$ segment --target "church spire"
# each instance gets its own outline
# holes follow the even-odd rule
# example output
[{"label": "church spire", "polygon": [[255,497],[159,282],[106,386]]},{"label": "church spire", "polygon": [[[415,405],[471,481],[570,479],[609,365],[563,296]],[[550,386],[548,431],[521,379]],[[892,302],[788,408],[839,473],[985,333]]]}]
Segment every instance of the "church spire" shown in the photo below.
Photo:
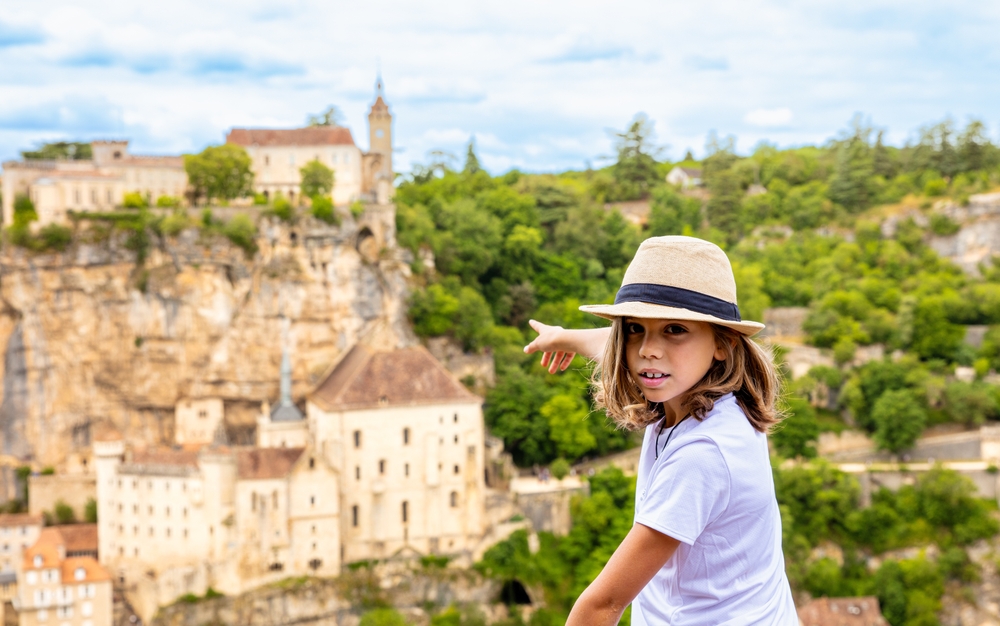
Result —
[{"label": "church spire", "polygon": [[280,400],[272,410],[271,415],[271,421],[294,421],[304,419],[302,414],[292,400],[292,370],[289,351],[289,335],[290,319],[282,315],[282,357],[280,369]]}]

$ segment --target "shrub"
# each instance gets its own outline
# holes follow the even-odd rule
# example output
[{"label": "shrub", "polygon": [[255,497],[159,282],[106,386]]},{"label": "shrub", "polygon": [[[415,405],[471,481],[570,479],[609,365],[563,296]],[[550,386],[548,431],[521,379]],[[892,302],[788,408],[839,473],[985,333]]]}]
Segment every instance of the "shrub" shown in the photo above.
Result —
[{"label": "shrub", "polygon": [[156,205],[157,207],[166,208],[175,208],[180,206],[181,202],[180,198],[165,195],[157,198]]},{"label": "shrub", "polygon": [[248,258],[253,256],[256,252],[258,248],[256,242],[257,228],[253,221],[245,214],[240,213],[235,216],[224,225],[223,230],[223,234],[235,245],[243,249]]},{"label": "shrub", "polygon": [[934,213],[930,219],[930,230],[935,234],[941,236],[947,236],[957,233],[961,228],[959,224],[946,215],[938,213]]},{"label": "shrub", "polygon": [[317,195],[312,198],[311,214],[316,218],[326,223],[333,225],[339,225],[340,221],[339,216],[335,213],[332,200],[328,196],[322,195]]},{"label": "shrub", "polygon": [[923,190],[925,195],[931,197],[935,197],[943,195],[947,190],[948,185],[947,181],[940,179],[930,179],[925,185]]},{"label": "shrub", "polygon": [[365,212],[365,206],[363,202],[359,200],[355,200],[350,206],[350,211],[356,220],[358,218]]},{"label": "shrub", "polygon": [[41,251],[64,251],[72,241],[72,230],[68,227],[53,223],[45,226],[40,230],[35,243],[35,248]]},{"label": "shrub", "polygon": [[259,206],[266,206],[268,203],[268,198],[265,194],[261,193],[255,193],[253,197],[253,204]]},{"label": "shrub", "polygon": [[60,499],[55,503],[54,510],[54,518],[58,524],[72,524],[76,522],[75,512],[73,508],[64,501]]},{"label": "shrub", "polygon": [[185,212],[179,211],[165,217],[160,224],[160,229],[163,235],[172,237],[177,235],[186,228],[193,226],[193,222]]},{"label": "shrub", "polygon": [[571,468],[569,462],[563,458],[558,458],[550,464],[550,471],[553,477],[554,477],[558,480],[565,478],[569,473]]},{"label": "shrub", "polygon": [[391,608],[379,608],[364,614],[361,619],[359,626],[408,626],[409,622],[398,612]]},{"label": "shrub", "polygon": [[295,210],[287,198],[282,195],[276,195],[275,199],[272,206],[272,213],[284,222],[293,222],[295,215]]},{"label": "shrub", "polygon": [[86,523],[94,524],[98,522],[98,509],[96,500],[93,498],[89,498],[86,503],[84,517]]},{"label": "shrub", "polygon": [[133,192],[128,192],[124,195],[123,202],[123,206],[126,208],[140,209],[148,207],[148,203],[147,198],[137,191]]}]

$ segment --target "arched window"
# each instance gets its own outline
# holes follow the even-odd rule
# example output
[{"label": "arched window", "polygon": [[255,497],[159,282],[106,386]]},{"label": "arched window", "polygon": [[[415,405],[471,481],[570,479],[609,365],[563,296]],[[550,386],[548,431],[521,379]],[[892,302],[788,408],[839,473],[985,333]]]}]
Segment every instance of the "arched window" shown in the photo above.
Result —
[{"label": "arched window", "polygon": [[407,524],[408,520],[408,501],[403,501],[401,509],[402,517],[402,522]]},{"label": "arched window", "polygon": [[454,491],[450,492],[450,506],[453,507],[457,507],[458,505],[458,493],[457,491]]},{"label": "arched window", "polygon": [[410,429],[408,428],[404,428],[403,431],[403,444],[407,446],[410,442]]},{"label": "arched window", "polygon": [[383,460],[379,460],[379,474],[382,475],[386,472],[385,471],[386,462],[383,458]]},{"label": "arched window", "polygon": [[352,527],[358,527],[359,523],[359,509],[358,505],[352,505]]},{"label": "arched window", "polygon": [[354,442],[354,447],[356,448],[360,448],[361,446],[361,432],[360,430],[356,430],[353,434]]}]

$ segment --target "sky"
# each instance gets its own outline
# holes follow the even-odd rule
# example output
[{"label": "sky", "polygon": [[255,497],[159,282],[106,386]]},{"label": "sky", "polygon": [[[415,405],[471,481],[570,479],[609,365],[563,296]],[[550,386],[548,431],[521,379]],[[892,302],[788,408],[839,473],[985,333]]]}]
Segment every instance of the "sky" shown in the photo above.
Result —
[{"label": "sky", "polygon": [[1000,3],[977,1],[923,2],[919,0],[703,0],[696,2],[622,0],[613,3],[572,0],[481,2],[456,1],[180,0],[159,3],[117,0],[0,0],[0,161],[18,158],[19,152],[53,140],[129,139],[134,154],[190,153],[221,142],[232,127],[294,128],[334,104],[362,150],[368,147],[366,117],[379,71],[394,119],[395,169],[403,173],[428,160],[429,150],[445,150],[462,160],[472,138],[483,166],[496,175],[512,168],[540,172],[603,166],[613,153],[613,135],[641,112],[653,122],[662,158],[679,160],[687,150],[703,155],[708,133],[736,137],[738,151],[745,153],[763,139],[781,146],[822,143],[842,132],[857,112],[901,145],[922,126],[950,116],[961,127],[973,116],[984,121],[995,139],[1000,137]]}]

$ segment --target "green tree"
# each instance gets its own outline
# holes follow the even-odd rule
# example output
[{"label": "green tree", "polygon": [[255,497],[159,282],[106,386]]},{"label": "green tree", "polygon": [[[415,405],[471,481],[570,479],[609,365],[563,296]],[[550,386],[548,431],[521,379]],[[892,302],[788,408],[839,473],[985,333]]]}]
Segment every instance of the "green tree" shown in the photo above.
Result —
[{"label": "green tree", "polygon": [[612,169],[619,191],[619,197],[613,199],[626,200],[647,197],[652,186],[661,180],[655,156],[660,151],[652,142],[653,124],[646,115],[640,113],[635,116],[626,130],[615,134],[615,150],[618,158]]},{"label": "green tree", "polygon": [[787,458],[814,458],[817,454],[815,446],[820,430],[815,410],[807,400],[803,398],[792,396],[785,400],[786,417],[781,423],[777,430],[771,433],[770,438],[775,448],[779,454]]},{"label": "green tree", "polygon": [[328,196],[322,195],[317,195],[312,198],[311,214],[316,218],[331,225],[340,225],[340,218],[335,212],[332,200]]},{"label": "green tree", "polygon": [[653,190],[648,222],[649,236],[658,236],[684,234],[685,228],[695,231],[700,228],[702,219],[702,208],[700,199],[682,195],[670,186],[661,186]]},{"label": "green tree", "polygon": [[911,448],[922,432],[926,422],[926,411],[914,397],[913,392],[903,389],[884,392],[876,401],[872,409],[871,416],[875,426],[874,438],[879,448],[895,453]]},{"label": "green tree", "polygon": [[209,202],[214,199],[228,200],[248,195],[252,192],[253,174],[251,168],[252,160],[242,147],[230,143],[218,146],[209,146],[200,153],[184,156],[184,163],[190,184],[197,198],[203,197]]},{"label": "green tree", "polygon": [[257,229],[256,225],[248,215],[239,213],[227,222],[222,229],[223,234],[235,245],[242,248],[247,258],[251,258],[259,248],[256,243]]},{"label": "green tree", "polygon": [[541,416],[548,422],[549,426],[550,437],[554,444],[558,455],[567,459],[578,459],[596,446],[596,439],[590,431],[586,421],[590,409],[577,395],[559,394],[549,399],[540,409]]},{"label": "green tree", "polygon": [[72,524],[76,523],[76,517],[74,508],[61,499],[56,501],[54,508],[54,518],[57,524]]},{"label": "green tree", "polygon": [[86,501],[84,519],[87,524],[96,524],[98,521],[98,509],[96,500],[94,498],[90,498]]},{"label": "green tree", "polygon": [[307,119],[307,124],[312,127],[321,126],[336,126],[342,121],[343,117],[338,107],[331,105],[321,113],[316,115],[309,115]]},{"label": "green tree", "polygon": [[853,213],[857,213],[869,206],[872,196],[871,180],[874,174],[874,166],[870,142],[871,128],[863,124],[861,116],[857,115],[852,121],[850,135],[839,143],[836,153],[836,163],[829,190],[830,198]]},{"label": "green tree", "polygon": [[148,199],[140,191],[135,191],[131,192],[128,192],[124,194],[122,205],[126,208],[140,209],[147,208],[149,205]]},{"label": "green tree", "polygon": [[331,192],[334,186],[335,178],[335,172],[317,159],[308,162],[300,169],[301,179],[301,190],[303,195],[312,198],[316,196],[325,196]]},{"label": "green tree", "polygon": [[463,173],[468,174],[475,174],[482,171],[479,160],[475,152],[475,142],[473,138],[468,144],[465,164],[463,169]]},{"label": "green tree", "polygon": [[92,148],[90,144],[81,142],[54,142],[52,143],[46,143],[36,150],[22,152],[23,158],[27,160],[56,160],[60,159],[77,160],[89,160],[93,158],[92,153]]}]

